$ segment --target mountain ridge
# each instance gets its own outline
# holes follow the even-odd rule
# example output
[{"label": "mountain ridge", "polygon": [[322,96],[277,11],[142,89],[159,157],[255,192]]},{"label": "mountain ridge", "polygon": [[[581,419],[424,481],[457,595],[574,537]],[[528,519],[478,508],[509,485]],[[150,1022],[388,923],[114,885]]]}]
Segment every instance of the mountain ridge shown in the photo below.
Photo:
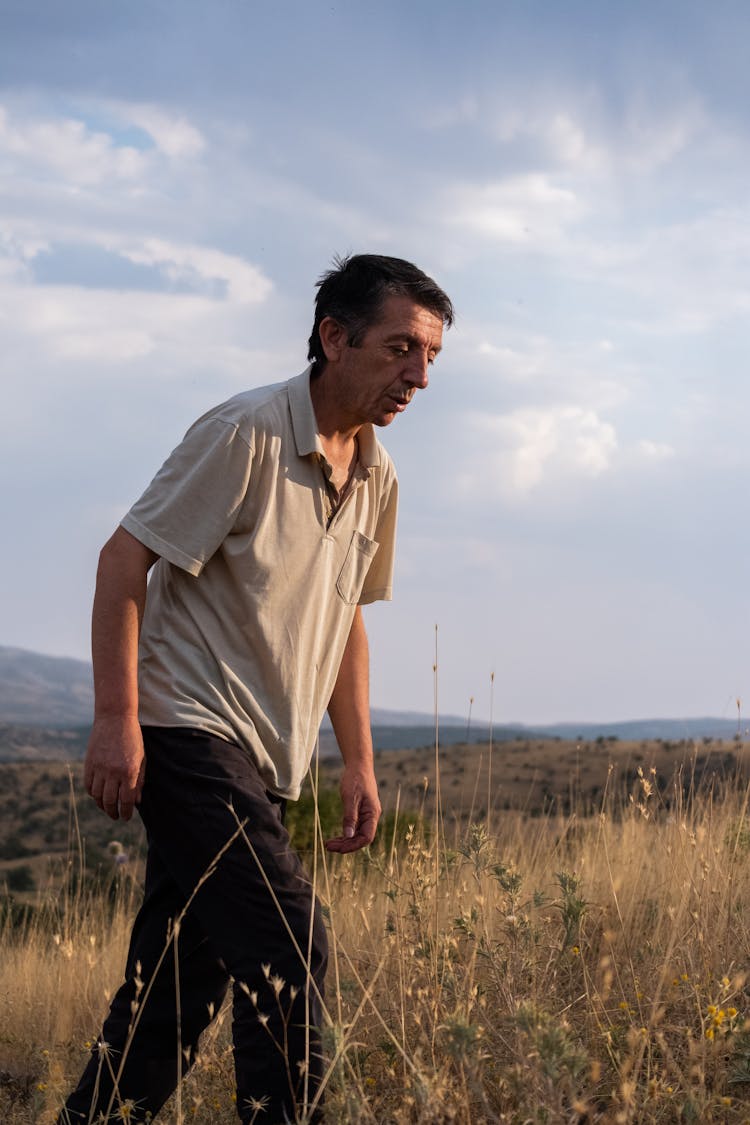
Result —
[{"label": "mountain ridge", "polygon": [[[434,742],[436,725],[440,741],[448,743],[540,737],[590,741],[599,738],[639,740],[657,738],[675,740],[702,738],[730,738],[750,733],[735,720],[708,716],[685,718],[658,718],[602,722],[589,721],[534,724],[515,722],[495,723],[491,731],[487,720],[472,720],[449,714],[436,717],[428,713],[372,707],[372,727],[380,733],[375,743],[383,748],[424,746]],[[70,657],[51,656],[18,647],[0,645],[0,729],[17,728],[53,731],[80,730],[90,727],[93,711],[93,672],[89,662]],[[322,740],[330,742],[330,724],[326,718],[322,727]]]}]

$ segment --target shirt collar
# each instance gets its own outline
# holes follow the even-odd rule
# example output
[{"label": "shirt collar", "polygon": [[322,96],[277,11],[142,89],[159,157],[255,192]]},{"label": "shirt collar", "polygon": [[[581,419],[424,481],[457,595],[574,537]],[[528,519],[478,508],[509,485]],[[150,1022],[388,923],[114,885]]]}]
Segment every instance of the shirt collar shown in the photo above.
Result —
[{"label": "shirt collar", "polygon": [[[292,423],[297,451],[300,456],[305,456],[315,453],[324,454],[318,431],[317,423],[310,393],[310,377],[312,364],[301,374],[288,381],[288,391]],[[366,423],[358,430],[359,450],[359,465],[366,470],[380,466],[380,457],[378,444],[372,424]]]}]

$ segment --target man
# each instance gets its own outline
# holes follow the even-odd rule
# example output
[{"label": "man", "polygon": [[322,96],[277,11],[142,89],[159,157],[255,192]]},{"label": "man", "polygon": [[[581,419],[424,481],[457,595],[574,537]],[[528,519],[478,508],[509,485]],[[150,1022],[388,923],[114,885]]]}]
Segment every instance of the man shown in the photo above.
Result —
[{"label": "man", "polygon": [[128,819],[138,805],[149,845],[144,903],[134,925],[126,972],[87,1068],[59,1121],[120,1120],[125,1105],[131,1122],[152,1119],[194,1060],[199,1038],[233,982],[233,1029],[238,1111],[243,1122],[317,1119],[321,1073],[320,1032],[327,945],[319,904],[283,827],[284,802],[298,796],[326,706],[342,753],[343,833],[325,844],[330,851],[348,853],[372,843],[380,813],[369,724],[368,651],[360,604],[390,597],[398,486],[392,464],[372,432],[404,411],[440,350],[443,327],[453,323],[452,303],[431,279],[404,260],[362,254],[338,261],[319,283],[307,371],[286,383],[242,393],[197,420],[101,552],[92,627],[96,707],[85,770],[87,791],[109,817]]}]

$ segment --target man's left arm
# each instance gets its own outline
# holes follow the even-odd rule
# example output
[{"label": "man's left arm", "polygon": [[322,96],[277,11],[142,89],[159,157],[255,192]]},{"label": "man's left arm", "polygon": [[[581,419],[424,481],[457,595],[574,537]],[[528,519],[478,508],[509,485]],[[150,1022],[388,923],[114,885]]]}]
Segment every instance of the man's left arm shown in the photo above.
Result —
[{"label": "man's left arm", "polygon": [[326,849],[347,854],[373,842],[381,810],[374,768],[369,706],[369,660],[368,643],[361,608],[357,606],[328,710],[344,763],[340,789],[343,805],[343,835],[326,841]]}]

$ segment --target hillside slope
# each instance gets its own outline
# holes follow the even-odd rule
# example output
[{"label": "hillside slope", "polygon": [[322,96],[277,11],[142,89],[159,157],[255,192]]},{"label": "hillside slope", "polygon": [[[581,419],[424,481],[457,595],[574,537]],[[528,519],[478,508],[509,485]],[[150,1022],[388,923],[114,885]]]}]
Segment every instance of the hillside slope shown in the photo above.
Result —
[{"label": "hillside slope", "polygon": [[14,724],[62,728],[83,726],[90,723],[93,710],[93,692],[92,669],[89,663],[71,658],[48,656],[18,648],[0,646],[0,722]]}]

